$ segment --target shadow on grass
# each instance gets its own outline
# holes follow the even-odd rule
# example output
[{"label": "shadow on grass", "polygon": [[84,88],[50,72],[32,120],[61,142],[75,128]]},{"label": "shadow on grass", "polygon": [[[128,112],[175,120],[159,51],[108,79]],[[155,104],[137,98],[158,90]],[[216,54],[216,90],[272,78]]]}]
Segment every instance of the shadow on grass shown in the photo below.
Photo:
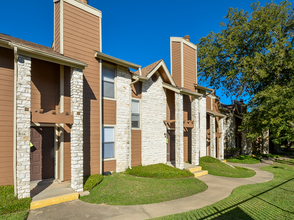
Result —
[{"label": "shadow on grass", "polygon": [[[294,212],[291,212],[281,208],[263,199],[259,198],[258,197],[275,189],[293,180],[294,180],[294,178],[288,180],[283,182],[276,186],[262,192],[256,195],[249,194],[253,197],[249,198],[230,206],[226,208],[220,209],[213,207],[214,210],[213,213],[204,216],[200,216],[202,217],[197,219],[218,219],[216,220],[225,219],[252,219],[250,216],[243,211],[238,206],[251,200],[256,199],[260,200],[282,211],[290,214],[294,214]],[[231,216],[236,216],[234,217]]]}]

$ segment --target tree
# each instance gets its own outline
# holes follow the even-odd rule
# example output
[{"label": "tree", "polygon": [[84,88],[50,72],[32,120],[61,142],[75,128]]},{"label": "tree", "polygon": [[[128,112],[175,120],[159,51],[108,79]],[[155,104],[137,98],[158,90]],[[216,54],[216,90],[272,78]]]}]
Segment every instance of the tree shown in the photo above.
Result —
[{"label": "tree", "polygon": [[275,143],[281,143],[282,140],[289,139],[294,140],[293,120],[294,112],[293,104],[294,94],[293,88],[294,84],[293,80],[294,66],[294,12],[292,5],[289,1],[283,1],[279,4],[269,3],[262,7],[258,1],[251,5],[252,12],[230,8],[225,18],[229,21],[226,24],[222,23],[223,29],[218,33],[211,32],[208,36],[201,39],[198,45],[198,63],[199,74],[202,80],[208,81],[210,85],[218,88],[223,87],[226,95],[240,97],[244,96],[250,97],[248,101],[248,112],[244,117],[242,129],[249,131],[247,136],[253,139],[259,136],[267,129],[271,129],[271,137]]}]

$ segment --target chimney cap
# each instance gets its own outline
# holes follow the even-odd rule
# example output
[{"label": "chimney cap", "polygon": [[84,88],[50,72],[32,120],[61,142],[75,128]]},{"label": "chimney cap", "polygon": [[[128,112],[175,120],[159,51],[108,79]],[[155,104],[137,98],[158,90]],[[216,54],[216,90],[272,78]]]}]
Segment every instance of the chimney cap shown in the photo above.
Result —
[{"label": "chimney cap", "polygon": [[83,3],[88,4],[88,0],[78,0]]},{"label": "chimney cap", "polygon": [[191,36],[187,35],[183,37],[185,38],[184,39],[188,41],[190,41],[190,37]]}]

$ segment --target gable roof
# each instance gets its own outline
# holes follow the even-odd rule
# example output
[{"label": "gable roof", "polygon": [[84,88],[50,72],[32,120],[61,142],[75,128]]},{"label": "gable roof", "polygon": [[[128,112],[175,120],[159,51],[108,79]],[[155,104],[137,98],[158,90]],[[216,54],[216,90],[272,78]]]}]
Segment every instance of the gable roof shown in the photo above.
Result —
[{"label": "gable roof", "polygon": [[13,47],[17,47],[18,49],[18,53],[22,55],[26,55],[35,58],[40,59],[51,62],[70,66],[84,69],[84,68],[89,65],[83,62],[63,55],[57,52],[52,48],[41,45],[17,38],[13,37],[12,36],[0,33],[0,46],[2,45],[3,46],[12,49]]},{"label": "gable roof", "polygon": [[164,74],[167,78],[171,85],[176,86],[176,85],[163,59],[160,60],[155,62],[147,66],[142,69],[141,70],[141,76],[139,71],[134,72],[134,74],[139,75],[144,78],[147,79],[148,79],[161,68],[163,69],[163,72]]},{"label": "gable roof", "polygon": [[[149,73],[154,69],[155,69],[155,68],[162,60],[162,59],[160,60],[155,62],[141,69],[141,72],[142,76],[146,77],[148,74]],[[134,74],[140,75],[139,71],[137,71],[133,73],[136,73]]]}]

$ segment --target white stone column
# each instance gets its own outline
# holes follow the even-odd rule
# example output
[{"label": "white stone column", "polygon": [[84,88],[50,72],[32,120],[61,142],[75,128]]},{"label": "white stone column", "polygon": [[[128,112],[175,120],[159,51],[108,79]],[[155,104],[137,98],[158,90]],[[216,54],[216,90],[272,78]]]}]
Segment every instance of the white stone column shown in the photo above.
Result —
[{"label": "white stone column", "polygon": [[199,99],[194,97],[191,104],[191,111],[192,119],[194,122],[194,127],[192,130],[192,161],[191,161],[193,165],[199,165],[199,127]]},{"label": "white stone column", "polygon": [[73,117],[74,122],[71,129],[70,140],[71,138],[71,187],[77,192],[83,191],[83,159],[84,161],[83,154],[83,71],[78,69],[74,69],[71,76],[71,110]]},{"label": "white stone column", "polygon": [[243,133],[242,131],[241,140],[241,150],[242,154],[247,154],[248,149],[247,148],[247,141],[245,135],[244,131]]},{"label": "white stone column", "polygon": [[17,108],[16,117],[16,179],[17,193],[19,199],[24,198],[30,197],[30,126],[31,120],[30,116],[31,106],[31,58],[18,55],[18,67],[16,91],[16,110]]},{"label": "white stone column", "polygon": [[235,143],[235,136],[236,128],[235,117],[233,115],[229,115],[228,117],[226,129],[226,133],[228,142],[228,148],[235,148],[237,143]]},{"label": "white stone column", "polygon": [[220,118],[219,121],[219,129],[221,133],[221,137],[219,139],[219,159],[224,159],[224,142],[225,136],[224,121],[225,119],[224,118]]},{"label": "white stone column", "polygon": [[215,120],[216,120],[214,116],[210,116],[210,153],[211,157],[217,158],[216,157],[216,145],[215,136],[216,138],[215,129],[216,131],[215,126]]},{"label": "white stone column", "polygon": [[200,129],[199,133],[200,149],[200,157],[206,156],[206,148],[207,146],[206,141],[207,131],[207,127],[206,122],[207,124],[206,117],[206,96],[204,93],[203,96],[199,101],[199,105],[200,119]]},{"label": "white stone column", "polygon": [[265,154],[269,154],[269,130],[268,130],[264,132],[263,135],[263,140],[262,153]]},{"label": "white stone column", "polygon": [[183,129],[183,95],[181,94],[175,93],[175,153],[176,167],[180,169],[183,169],[184,167],[184,145],[183,134],[184,136]]},{"label": "white stone column", "polygon": [[117,172],[124,172],[129,166],[129,162],[131,158],[131,155],[129,155],[130,149],[130,140],[129,142],[130,136],[130,105],[131,105],[130,101],[130,91],[131,75],[126,67],[117,66],[116,87],[116,123],[115,147],[116,169]]}]

